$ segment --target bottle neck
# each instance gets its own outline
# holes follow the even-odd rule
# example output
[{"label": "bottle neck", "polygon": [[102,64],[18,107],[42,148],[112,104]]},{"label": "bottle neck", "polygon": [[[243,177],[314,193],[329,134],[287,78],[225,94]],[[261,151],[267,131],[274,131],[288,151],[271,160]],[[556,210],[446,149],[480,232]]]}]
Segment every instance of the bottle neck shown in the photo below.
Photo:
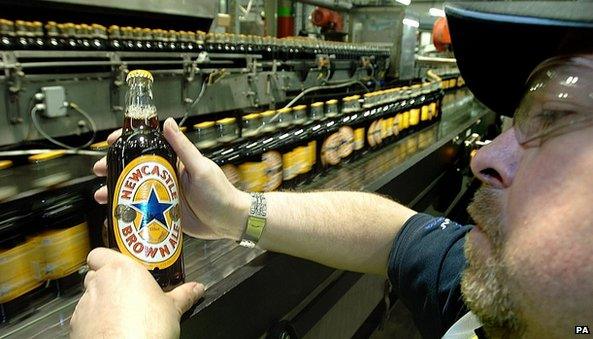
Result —
[{"label": "bottle neck", "polygon": [[124,133],[132,131],[143,130],[159,130],[158,118],[156,108],[154,104],[151,86],[152,84],[151,80],[146,78],[136,77],[138,78],[133,78],[128,81],[129,89],[126,96],[126,108],[124,116],[124,122],[123,131]]}]

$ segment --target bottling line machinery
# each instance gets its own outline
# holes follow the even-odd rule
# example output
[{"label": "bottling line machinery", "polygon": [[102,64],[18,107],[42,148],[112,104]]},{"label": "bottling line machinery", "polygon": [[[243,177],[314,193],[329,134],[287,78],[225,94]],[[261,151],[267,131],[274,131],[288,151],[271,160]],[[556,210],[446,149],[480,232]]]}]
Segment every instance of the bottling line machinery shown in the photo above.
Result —
[{"label": "bottling line machinery", "polygon": [[[104,183],[91,174],[92,164],[105,154],[107,133],[121,126],[127,72],[137,68],[149,69],[155,76],[154,93],[160,119],[177,118],[190,139],[224,169],[234,168],[225,174],[242,189],[264,191],[282,188],[297,190],[324,189],[361,190],[386,194],[417,210],[462,215],[457,206],[466,199],[474,184],[466,175],[470,154],[477,140],[487,134],[494,117],[463,88],[463,81],[454,66],[438,67],[431,65],[437,80],[423,77],[428,64],[410,58],[416,35],[400,24],[377,41],[364,40],[358,24],[353,43],[324,41],[298,37],[282,39],[226,33],[206,33],[215,15],[215,6],[209,1],[182,2],[175,0],[140,2],[103,1],[100,6],[87,0],[40,0],[27,3],[0,1],[3,17],[0,23],[1,56],[0,101],[0,337],[67,336],[70,317],[81,293],[81,266],[90,248],[103,245],[105,209],[94,202],[91,194]],[[184,245],[187,280],[198,280],[208,287],[204,298],[182,319],[182,337],[190,337],[194,333],[209,337],[340,337],[369,333],[387,308],[382,278],[340,271],[288,256],[240,247],[227,240],[208,241],[186,238]],[[263,153],[272,149],[291,159],[291,165],[279,162],[279,180],[264,176],[272,170],[261,166]],[[352,14],[352,23],[369,21],[368,15],[382,10],[366,8]],[[254,167],[265,179],[253,178]],[[329,150],[320,147],[335,139]],[[272,147],[268,140],[283,140]],[[402,11],[382,11],[401,16]]]}]

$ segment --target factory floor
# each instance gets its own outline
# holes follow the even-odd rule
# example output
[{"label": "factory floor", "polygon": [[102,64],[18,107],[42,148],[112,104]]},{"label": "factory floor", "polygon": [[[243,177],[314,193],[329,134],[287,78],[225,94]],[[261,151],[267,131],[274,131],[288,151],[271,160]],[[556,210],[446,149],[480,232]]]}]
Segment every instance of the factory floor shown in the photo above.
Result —
[{"label": "factory floor", "polygon": [[401,302],[397,301],[394,306],[389,319],[385,323],[382,329],[378,329],[373,332],[369,338],[372,339],[420,339],[422,338],[413,321],[411,314]]}]

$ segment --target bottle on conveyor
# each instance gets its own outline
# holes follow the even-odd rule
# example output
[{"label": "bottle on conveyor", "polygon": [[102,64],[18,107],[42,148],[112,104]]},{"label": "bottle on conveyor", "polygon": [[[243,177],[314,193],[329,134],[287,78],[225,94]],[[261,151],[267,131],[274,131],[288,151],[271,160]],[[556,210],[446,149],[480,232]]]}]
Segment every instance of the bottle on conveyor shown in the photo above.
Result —
[{"label": "bottle on conveyor", "polygon": [[80,285],[83,277],[77,272],[86,262],[86,258],[90,250],[90,242],[85,203],[77,190],[62,194],[52,194],[38,201],[39,206],[32,209],[40,211],[38,220],[42,231],[31,239],[38,244],[42,256],[41,274],[45,280],[52,281],[58,295],[64,294],[65,290],[71,287]]},{"label": "bottle on conveyor", "polygon": [[241,175],[239,171],[238,166],[244,159],[244,155],[239,147],[235,146],[230,148],[220,149],[215,153],[210,156],[210,159],[216,163],[221,169],[229,181],[236,187],[241,190],[243,190],[241,179]]},{"label": "bottle on conveyor", "polygon": [[277,111],[275,110],[268,110],[261,113],[260,114],[260,115],[262,119],[262,132],[265,136],[269,136],[274,134],[276,133],[278,128],[277,125],[277,118],[276,120]]},{"label": "bottle on conveyor", "polygon": [[92,33],[91,26],[90,26],[86,24],[82,24],[77,26],[77,28],[79,39],[79,44],[83,50],[90,50],[94,49],[92,45]]},{"label": "bottle on conveyor", "polygon": [[152,32],[154,49],[161,52],[166,50],[167,48],[166,43],[165,32],[161,29],[153,29]]},{"label": "bottle on conveyor", "polygon": [[123,47],[122,49],[128,51],[134,51],[135,49],[135,43],[133,35],[133,28],[129,26],[125,26],[120,28],[121,35]]},{"label": "bottle on conveyor", "polygon": [[42,23],[38,21],[35,21],[31,23],[31,29],[33,37],[32,48],[34,49],[41,50],[45,48],[45,39],[44,34],[43,27]]},{"label": "bottle on conveyor", "polygon": [[133,27],[131,30],[131,34],[132,44],[133,42],[132,50],[139,51],[145,51],[146,47],[144,41],[143,33],[143,29],[139,27]]},{"label": "bottle on conveyor", "polygon": [[142,36],[143,46],[144,50],[148,51],[152,51],[156,50],[156,46],[154,44],[154,38],[152,34],[152,30],[149,28],[143,28],[142,31]]},{"label": "bottle on conveyor", "polygon": [[27,24],[25,21],[21,20],[16,20],[15,23],[15,42],[14,47],[15,49],[24,50],[30,49],[27,30]]},{"label": "bottle on conveyor", "polygon": [[239,129],[236,122],[236,118],[232,117],[228,117],[216,121],[216,128],[218,135],[217,142],[222,146],[228,146],[232,144],[239,139]]},{"label": "bottle on conveyor", "polygon": [[283,108],[279,109],[276,111],[277,115],[276,120],[277,126],[280,130],[284,130],[284,131],[288,130],[292,127],[294,118],[292,112],[292,108],[290,107],[286,107],[288,108]]},{"label": "bottle on conveyor", "polygon": [[201,52],[206,51],[206,33],[198,30],[197,32],[196,30],[196,35],[197,52]]},{"label": "bottle on conveyor", "polygon": [[309,116],[311,121],[321,121],[325,119],[324,107],[324,103],[322,102],[315,102],[310,105],[310,114]]},{"label": "bottle on conveyor", "polygon": [[243,155],[243,161],[238,167],[241,179],[241,186],[245,191],[252,192],[263,192],[266,187],[267,182],[266,163],[262,161],[262,143],[258,140],[252,141],[248,141],[242,146],[241,151]]},{"label": "bottle on conveyor", "polygon": [[91,48],[95,50],[105,50],[107,47],[107,31],[105,26],[95,23],[91,24]]},{"label": "bottle on conveyor", "polygon": [[120,29],[120,27],[116,25],[112,25],[108,28],[109,44],[109,49],[112,50],[118,51],[124,49],[124,45],[122,41],[122,37]]},{"label": "bottle on conveyor", "polygon": [[257,113],[249,113],[251,114],[243,115],[242,120],[241,137],[245,139],[254,139],[259,136],[262,132],[262,121],[261,114]]},{"label": "bottle on conveyor", "polygon": [[196,33],[189,31],[188,30],[186,39],[187,52],[198,52],[198,46],[196,38]]},{"label": "bottle on conveyor", "polygon": [[215,149],[218,144],[217,138],[217,134],[214,121],[207,121],[200,123],[193,125],[193,133],[190,133],[189,137],[203,155],[208,156]]},{"label": "bottle on conveyor", "polygon": [[351,161],[359,158],[365,153],[366,139],[366,135],[367,121],[361,106],[361,100],[359,95],[352,96],[345,102],[346,112],[350,115],[349,124],[353,131],[353,152],[349,159]]},{"label": "bottle on conveyor", "polygon": [[340,148],[342,141],[342,139],[339,131],[341,122],[339,118],[328,118],[322,122],[321,127],[318,131],[314,131],[313,134],[317,136],[317,154],[318,164],[317,166],[319,174],[324,175],[328,172],[331,167],[337,166],[341,163]]},{"label": "bottle on conveyor", "polygon": [[292,113],[293,119],[292,121],[295,126],[301,126],[307,123],[308,119],[307,110],[307,106],[305,105],[297,105],[299,106],[294,106],[292,109]]},{"label": "bottle on conveyor", "polygon": [[32,226],[31,214],[22,212],[25,207],[12,206],[12,208],[5,207],[0,212],[0,324],[21,316],[32,311],[35,304],[41,302],[40,298],[45,292],[43,286],[44,280],[39,269],[42,263],[41,252],[36,242],[28,240],[26,237]]},{"label": "bottle on conveyor", "polygon": [[30,164],[29,168],[31,171],[32,181],[32,185],[37,188],[48,189],[63,183],[71,179],[72,175],[67,164],[68,162],[65,150],[55,150],[29,156],[28,160]]},{"label": "bottle on conveyor", "polygon": [[4,19],[0,19],[0,50],[10,50],[15,48],[15,36],[14,25],[13,21]]}]

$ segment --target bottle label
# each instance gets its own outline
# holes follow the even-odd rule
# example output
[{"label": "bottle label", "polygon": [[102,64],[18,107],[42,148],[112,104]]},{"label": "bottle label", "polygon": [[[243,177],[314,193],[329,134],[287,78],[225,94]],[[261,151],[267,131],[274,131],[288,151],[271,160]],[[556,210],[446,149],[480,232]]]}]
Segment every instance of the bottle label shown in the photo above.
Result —
[{"label": "bottle label", "polygon": [[308,154],[307,161],[309,169],[313,169],[313,168],[317,162],[317,142],[318,141],[314,140],[308,143]]},{"label": "bottle label", "polygon": [[429,105],[423,105],[421,109],[421,121],[424,121],[422,122],[429,120]]},{"label": "bottle label", "polygon": [[341,142],[339,149],[339,154],[341,158],[346,158],[351,155],[354,149],[354,132],[351,127],[346,126],[342,126],[339,131]]},{"label": "bottle label", "polygon": [[370,125],[367,130],[367,143],[368,143],[370,147],[372,147],[376,146],[374,135],[376,128],[377,121],[373,121]]},{"label": "bottle label", "polygon": [[363,148],[364,146],[364,138],[365,132],[363,127],[356,129],[354,132],[354,150],[358,150],[357,151]]},{"label": "bottle label", "polygon": [[86,223],[82,223],[78,225],[64,229],[47,231],[39,235],[40,242],[39,247],[44,255],[45,261],[42,269],[45,279],[51,280],[61,278],[77,271],[86,262],[86,258],[90,250],[88,227]]},{"label": "bottle label", "polygon": [[394,117],[390,117],[385,120],[386,137],[390,137],[393,136],[394,132],[393,128],[394,124]]},{"label": "bottle label", "polygon": [[243,188],[241,184],[241,177],[239,172],[236,166],[231,164],[226,164],[221,167],[221,168],[223,172],[231,184],[240,189],[243,190]]},{"label": "bottle label", "polygon": [[436,104],[435,102],[431,102],[429,106],[429,111],[430,119],[434,118],[435,117],[437,112],[436,111]]},{"label": "bottle label", "polygon": [[333,166],[338,164],[341,160],[339,153],[339,149],[341,142],[341,140],[339,132],[336,132],[327,137],[322,144],[321,149],[321,153],[320,157],[323,165],[326,166]]},{"label": "bottle label", "polygon": [[266,173],[267,179],[266,183],[264,187],[264,191],[272,191],[278,188],[282,183],[283,176],[282,169],[282,157],[280,153],[276,151],[269,151],[262,154],[262,160],[266,167]]},{"label": "bottle label", "polygon": [[412,126],[417,126],[420,120],[420,109],[416,108],[410,111],[409,125]]},{"label": "bottle label", "polygon": [[294,172],[294,159],[295,161],[294,152],[290,151],[283,154],[282,153],[283,173],[283,180],[285,181],[293,179],[295,175]]},{"label": "bottle label", "polygon": [[297,175],[306,173],[308,171],[307,168],[307,158],[308,160],[307,151],[307,147],[303,146],[299,146],[294,149],[295,159],[295,172]]},{"label": "bottle label", "polygon": [[263,191],[267,180],[266,173],[266,164],[263,162],[247,162],[239,165],[239,171],[241,174],[242,185],[245,190],[251,192],[259,192]]},{"label": "bottle label", "polygon": [[405,111],[402,115],[402,130],[405,129],[407,129],[410,125],[410,111]]},{"label": "bottle label", "polygon": [[123,253],[136,259],[149,269],[164,269],[175,263],[181,254],[182,243],[181,216],[180,212],[178,183],[175,171],[169,162],[162,157],[155,155],[145,155],[137,158],[126,165],[119,177],[114,191],[112,215],[115,237],[119,250]]},{"label": "bottle label", "polygon": [[401,126],[401,114],[397,114],[393,119],[392,121],[392,125],[393,135],[397,136],[399,134]]}]

